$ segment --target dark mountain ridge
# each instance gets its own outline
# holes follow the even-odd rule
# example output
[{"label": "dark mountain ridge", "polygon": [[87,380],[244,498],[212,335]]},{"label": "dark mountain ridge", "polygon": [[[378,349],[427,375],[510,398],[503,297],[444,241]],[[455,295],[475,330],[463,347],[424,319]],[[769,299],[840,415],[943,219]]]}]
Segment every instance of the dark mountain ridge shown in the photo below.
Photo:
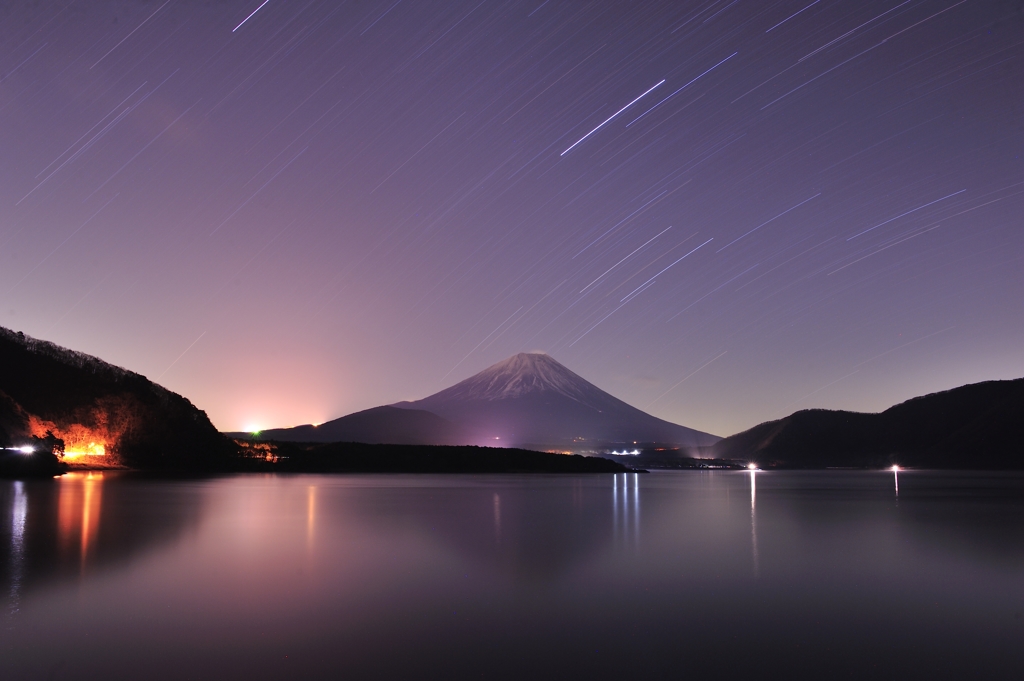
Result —
[{"label": "dark mountain ridge", "polygon": [[143,376],[82,353],[74,351],[0,327],[0,447],[13,447],[43,437],[48,432],[61,441],[68,460],[79,457],[85,461],[153,469],[180,468],[205,469],[223,466],[235,452],[234,444],[218,432],[204,413],[186,399],[150,381]]},{"label": "dark mountain ridge", "polygon": [[[308,424],[289,428],[268,429],[259,433],[259,439],[308,443],[321,442],[357,442],[371,444],[421,445],[458,445],[469,439],[463,429],[433,413],[415,409],[401,409],[391,406],[381,406],[358,412],[317,425]],[[227,433],[229,437],[246,438],[250,433]]]},{"label": "dark mountain ridge", "polygon": [[765,466],[802,467],[882,467],[892,465],[935,468],[1024,469],[1024,378],[971,384],[945,391],[914,398],[876,414],[815,409],[800,411],[782,419],[764,423],[720,441],[712,448],[714,457],[725,459],[743,459]]}]

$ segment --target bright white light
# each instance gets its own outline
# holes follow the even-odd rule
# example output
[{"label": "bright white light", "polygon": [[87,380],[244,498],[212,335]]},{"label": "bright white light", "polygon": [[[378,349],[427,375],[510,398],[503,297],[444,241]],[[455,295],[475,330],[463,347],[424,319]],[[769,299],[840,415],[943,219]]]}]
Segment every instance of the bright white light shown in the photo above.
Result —
[{"label": "bright white light", "polygon": [[900,470],[898,465],[893,465],[891,468],[892,471],[897,472]]},{"label": "bright white light", "polygon": [[20,452],[26,454],[30,454],[35,451],[33,447],[28,445],[15,448]]},{"label": "bright white light", "polygon": [[749,464],[748,465],[748,469],[752,471],[758,470],[756,464],[752,463],[751,463]]}]

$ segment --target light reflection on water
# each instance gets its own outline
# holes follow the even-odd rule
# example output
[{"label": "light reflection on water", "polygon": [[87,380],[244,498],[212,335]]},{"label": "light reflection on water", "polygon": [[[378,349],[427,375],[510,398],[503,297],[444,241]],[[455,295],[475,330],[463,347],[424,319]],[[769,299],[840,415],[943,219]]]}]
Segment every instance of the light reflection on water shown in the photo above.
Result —
[{"label": "light reflection on water", "polygon": [[634,473],[613,474],[612,481],[613,515],[614,519],[613,532],[617,545],[639,547],[640,537],[640,487],[639,480],[640,474]]},{"label": "light reflection on water", "polygon": [[824,677],[838,667],[856,676],[1013,678],[1024,670],[1024,478],[1017,475],[906,472],[898,506],[888,472],[794,472],[714,471],[580,476],[245,476],[199,481],[165,481],[82,474],[53,481],[0,482],[3,559],[0,581],[8,601],[0,641],[0,678],[11,678],[354,677],[616,678],[745,675],[772,669],[797,677]]},{"label": "light reflection on water", "polygon": [[84,570],[91,546],[94,542],[99,528],[102,508],[102,492],[103,472],[73,472],[58,478],[56,483],[59,489],[58,514],[58,535],[62,551],[67,552],[73,546],[77,546],[81,566]]},{"label": "light reflection on water", "polygon": [[24,536],[26,513],[27,512],[24,485],[23,481],[15,481],[12,485],[13,489],[11,509],[11,522],[9,611],[12,616],[16,614],[19,609],[21,585],[24,569]]},{"label": "light reflection on water", "polygon": [[759,560],[757,540],[756,494],[756,470],[751,469],[748,473],[750,480],[750,513],[751,535],[751,541],[753,565],[753,572],[755,579],[759,576]]}]

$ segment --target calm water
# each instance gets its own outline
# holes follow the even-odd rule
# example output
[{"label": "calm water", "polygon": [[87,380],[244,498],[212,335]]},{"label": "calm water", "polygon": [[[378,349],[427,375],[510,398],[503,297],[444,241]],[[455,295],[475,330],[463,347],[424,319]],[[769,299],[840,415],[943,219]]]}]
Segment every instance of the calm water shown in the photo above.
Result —
[{"label": "calm water", "polygon": [[608,476],[245,476],[203,481],[159,481],[79,474],[45,482],[0,482],[0,679],[553,678],[753,678],[786,672],[793,678],[1024,678],[1024,477],[1013,474],[900,472],[897,499],[892,472],[690,472]]}]

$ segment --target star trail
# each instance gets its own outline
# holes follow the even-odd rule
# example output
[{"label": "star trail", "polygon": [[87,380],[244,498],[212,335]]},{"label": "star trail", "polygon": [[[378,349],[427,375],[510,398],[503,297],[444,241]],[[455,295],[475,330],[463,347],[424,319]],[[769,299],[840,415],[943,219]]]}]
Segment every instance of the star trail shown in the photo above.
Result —
[{"label": "star trail", "polygon": [[663,418],[723,436],[806,406],[878,411],[909,397],[976,381],[1024,376],[1024,5],[1014,0],[606,2],[518,1],[429,2],[41,1],[8,3],[0,11],[0,324],[102,357],[164,383],[202,407],[222,430],[319,422],[360,409],[425,396],[518,351],[544,350],[600,387]]}]

